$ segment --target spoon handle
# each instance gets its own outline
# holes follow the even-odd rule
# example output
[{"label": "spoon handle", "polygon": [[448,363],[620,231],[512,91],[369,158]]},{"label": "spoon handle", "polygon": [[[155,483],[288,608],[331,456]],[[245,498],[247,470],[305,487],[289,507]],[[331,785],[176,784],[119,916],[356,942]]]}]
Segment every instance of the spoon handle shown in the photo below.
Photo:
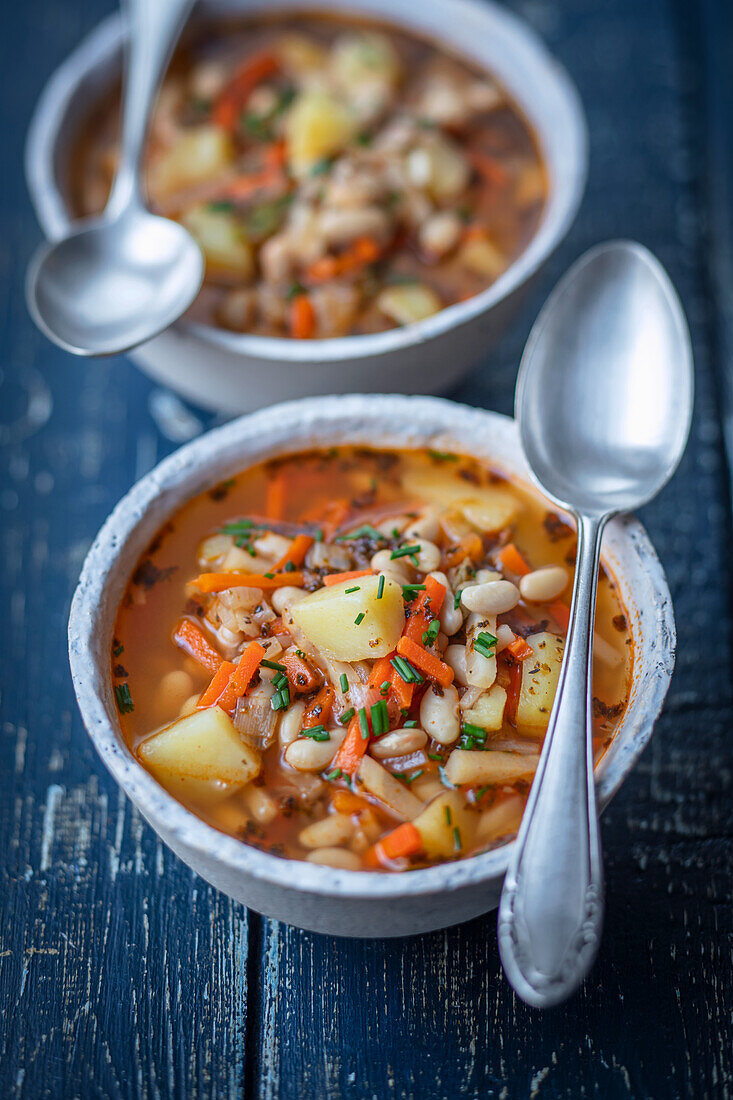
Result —
[{"label": "spoon handle", "polygon": [[537,772],[505,878],[498,916],[499,951],[507,977],[520,997],[532,1006],[545,1007],[561,1002],[575,990],[591,966],[599,944],[603,913],[603,882],[602,859],[593,774],[591,691],[592,645],[600,548],[606,517],[578,517],[578,551],[570,622],[555,700]]},{"label": "spoon handle", "polygon": [[122,131],[119,163],[107,210],[113,216],[120,213],[132,200],[140,200],[140,166],[153,98],[174,45],[193,6],[194,0],[126,0],[125,5],[129,30],[129,36],[123,92]]}]

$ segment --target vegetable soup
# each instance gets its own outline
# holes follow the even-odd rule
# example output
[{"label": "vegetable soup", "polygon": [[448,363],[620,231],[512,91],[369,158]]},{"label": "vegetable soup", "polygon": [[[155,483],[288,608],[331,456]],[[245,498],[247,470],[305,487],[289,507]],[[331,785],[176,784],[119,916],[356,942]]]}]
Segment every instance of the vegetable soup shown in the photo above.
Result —
[{"label": "vegetable soup", "polygon": [[[178,52],[165,79],[151,128],[147,153],[147,184],[151,209],[182,221],[199,241],[206,257],[206,282],[189,315],[196,320],[242,332],[299,338],[320,338],[381,331],[420,320],[488,288],[526,247],[539,223],[547,193],[546,171],[532,130],[515,103],[491,75],[433,43],[395,26],[317,14],[290,13],[199,25]],[[94,109],[71,154],[70,195],[76,215],[97,214],[104,206],[118,158],[119,89]]]},{"label": "vegetable soup", "polygon": [[[256,466],[194,498],[167,523],[137,564],[118,612],[110,668],[123,734],[136,758],[170,793],[210,824],[266,852],[338,868],[398,872],[471,855],[504,843],[516,834],[550,714],[563,653],[576,544],[575,530],[531,490],[470,457],[425,450],[387,450],[343,447],[301,453]],[[628,701],[633,653],[628,624],[613,578],[600,568],[594,654],[594,749],[598,759],[612,738]]]}]

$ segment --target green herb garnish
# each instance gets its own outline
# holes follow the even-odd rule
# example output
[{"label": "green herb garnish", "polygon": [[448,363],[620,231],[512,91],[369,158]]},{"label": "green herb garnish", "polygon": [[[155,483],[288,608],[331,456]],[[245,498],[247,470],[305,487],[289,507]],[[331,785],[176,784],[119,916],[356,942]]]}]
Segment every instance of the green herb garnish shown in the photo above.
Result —
[{"label": "green herb garnish", "polygon": [[366,612],[360,612],[356,617],[354,621],[356,625],[360,625],[366,616]]},{"label": "green herb garnish", "polygon": [[384,590],[385,582],[385,575],[380,573],[378,584],[377,592],[376,597],[378,600],[382,598]]},{"label": "green herb garnish", "polygon": [[346,711],[342,714],[338,720],[341,725],[346,725],[354,717],[355,713],[355,709],[352,707]]},{"label": "green herb garnish", "polygon": [[349,684],[347,676],[345,673],[342,673],[340,677],[340,687],[343,694],[349,691]]},{"label": "green herb garnish", "polygon": [[278,662],[272,661],[268,659],[262,659],[260,663],[263,666],[281,673],[286,673],[286,666]]},{"label": "green herb garnish", "polygon": [[487,658],[491,658],[495,656],[495,649],[497,642],[497,638],[489,632],[483,631],[477,635],[473,642],[473,649],[482,655]]},{"label": "green herb garnish", "polygon": [[349,594],[360,591],[360,586],[356,585],[349,588],[345,589],[345,594]]},{"label": "green herb garnish", "polygon": [[396,670],[405,683],[423,683],[424,679],[411,663],[401,656],[396,656],[389,661]]},{"label": "green herb garnish", "polygon": [[384,534],[369,524],[364,524],[347,534],[338,536],[335,541],[339,542],[353,540],[364,537],[380,541],[384,539]]},{"label": "green herb garnish", "polygon": [[365,739],[369,738],[370,734],[368,720],[365,707],[361,707],[358,712],[359,724],[362,738]]},{"label": "green herb garnish", "polygon": [[392,551],[389,557],[393,560],[417,554],[421,551],[421,544],[415,544],[408,546],[402,547]]},{"label": "green herb garnish", "polygon": [[435,642],[438,636],[440,629],[440,623],[438,619],[434,619],[429,625],[422,635],[422,642],[424,646],[432,646]]},{"label": "green herb garnish", "polygon": [[126,714],[134,711],[134,706],[129,687],[127,683],[123,683],[115,686],[114,690],[117,706],[121,714]]}]

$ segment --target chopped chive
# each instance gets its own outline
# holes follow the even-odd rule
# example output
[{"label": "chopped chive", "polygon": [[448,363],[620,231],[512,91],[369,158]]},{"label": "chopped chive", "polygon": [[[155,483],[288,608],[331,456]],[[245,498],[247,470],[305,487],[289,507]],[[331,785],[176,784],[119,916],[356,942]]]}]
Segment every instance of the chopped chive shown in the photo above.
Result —
[{"label": "chopped chive", "polygon": [[373,526],[369,524],[364,524],[357,528],[353,531],[337,537],[335,541],[339,542],[353,540],[364,537],[371,539],[381,540],[385,539],[383,533],[378,530]]},{"label": "chopped chive", "polygon": [[435,761],[442,762],[442,755],[435,753],[429,753],[428,756],[429,759]]},{"label": "chopped chive", "polygon": [[461,592],[456,592],[454,596],[454,610],[458,610],[461,605]]},{"label": "chopped chive", "polygon": [[469,736],[472,736],[480,740],[485,740],[487,735],[486,730],[482,727],[469,723],[464,723],[461,731]]},{"label": "chopped chive", "polygon": [[390,557],[392,560],[407,556],[410,556],[419,553],[421,550],[421,544],[415,544],[408,546],[399,548],[392,551]]},{"label": "chopped chive", "polygon": [[352,707],[346,711],[342,714],[338,720],[341,725],[346,725],[354,717],[355,713],[355,709]]},{"label": "chopped chive", "polygon": [[233,535],[250,534],[255,530],[260,530],[263,528],[250,519],[243,519],[224,524],[220,529],[220,533]]},{"label": "chopped chive", "polygon": [[317,742],[324,742],[330,740],[330,735],[323,725],[319,727],[313,727],[301,730],[301,736],[307,738],[311,739]]},{"label": "chopped chive", "polygon": [[380,686],[379,691],[380,689],[380,694],[385,695],[387,694],[389,690],[391,685],[389,680],[384,680]]},{"label": "chopped chive", "polygon": [[433,645],[437,638],[440,628],[440,621],[435,618],[429,625],[422,635],[422,641],[424,646]]},{"label": "chopped chive", "polygon": [[414,598],[415,593],[426,590],[426,585],[418,583],[409,583],[402,585],[403,599],[410,600]]},{"label": "chopped chive", "polygon": [[285,564],[283,568],[285,573],[295,572],[295,566],[292,561],[288,560]]},{"label": "chopped chive", "polygon": [[409,785],[421,775],[423,774],[425,769],[421,768],[409,776],[405,776],[405,780]]},{"label": "chopped chive", "polygon": [[272,572],[268,572],[264,574],[265,577],[269,579],[274,579],[276,573]]},{"label": "chopped chive", "polygon": [[413,719],[403,722],[404,728],[417,728],[417,721]]},{"label": "chopped chive", "polygon": [[366,613],[364,612],[360,612],[357,616],[354,621],[356,625],[360,625],[363,620],[364,620]]},{"label": "chopped chive", "polygon": [[368,720],[365,707],[361,707],[358,712],[359,724],[362,738],[367,739],[370,735]]},{"label": "chopped chive", "polygon": [[376,596],[377,600],[382,599],[385,583],[385,575],[381,574],[379,577],[377,592]]},{"label": "chopped chive", "polygon": [[342,673],[340,677],[340,687],[343,694],[349,691],[349,684],[347,676],[345,673]]},{"label": "chopped chive", "polygon": [[431,458],[437,461],[457,461],[458,457],[456,454],[447,452],[442,452],[435,450],[429,450],[428,452]]},{"label": "chopped chive", "polygon": [[322,542],[324,537],[322,529],[317,529],[313,532],[313,536],[316,542]]},{"label": "chopped chive", "polygon": [[370,709],[371,715],[371,721],[372,731],[374,736],[379,736],[386,731],[384,727],[382,713],[380,709],[380,704],[379,702],[372,705]]},{"label": "chopped chive", "polygon": [[342,770],[340,768],[336,768],[325,774],[325,780],[332,780],[340,778],[342,774]]},{"label": "chopped chive", "polygon": [[344,594],[349,594],[360,591],[360,586],[357,585],[346,589]]},{"label": "chopped chive", "polygon": [[456,851],[461,851],[462,846],[461,838],[459,829],[456,825],[453,829],[454,846]]},{"label": "chopped chive", "polygon": [[286,666],[280,663],[266,659],[262,659],[260,663],[264,666],[268,668],[282,673],[286,673]]},{"label": "chopped chive", "polygon": [[279,672],[273,679],[273,684],[276,688],[280,688],[284,686],[287,682],[287,678],[283,672]]},{"label": "chopped chive", "polygon": [[117,706],[121,714],[131,713],[134,709],[134,706],[130,691],[127,683],[123,683],[115,686],[114,690]]},{"label": "chopped chive", "polygon": [[444,808],[446,823],[449,827],[452,825],[452,816],[450,806],[446,805]]},{"label": "chopped chive", "polygon": [[407,683],[423,683],[424,679],[411,663],[401,656],[396,656],[389,661],[403,680]]},{"label": "chopped chive", "polygon": [[486,786],[481,786],[476,792],[476,800],[480,800],[490,787]]},{"label": "chopped chive", "polygon": [[482,655],[487,658],[491,658],[495,656],[495,649],[497,642],[497,638],[486,630],[477,635],[473,642],[473,649]]}]

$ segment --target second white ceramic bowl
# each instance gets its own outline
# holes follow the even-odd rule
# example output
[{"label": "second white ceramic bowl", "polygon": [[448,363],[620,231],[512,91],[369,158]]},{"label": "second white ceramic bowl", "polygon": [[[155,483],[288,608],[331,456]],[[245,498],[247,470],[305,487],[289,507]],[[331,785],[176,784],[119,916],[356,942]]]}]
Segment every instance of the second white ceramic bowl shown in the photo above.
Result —
[{"label": "second white ceramic bowl", "polygon": [[[530,28],[490,0],[438,0],[420,5],[412,0],[350,0],[348,10],[393,22],[427,35],[493,71],[523,110],[535,130],[549,171],[550,195],[538,230],[524,252],[490,288],[469,300],[447,308],[423,322],[378,334],[304,341],[240,334],[182,320],[131,355],[145,372],[200,405],[232,414],[265,406],[278,400],[316,394],[394,390],[406,393],[444,392],[489,352],[517,308],[521,293],[568,231],[583,195],[587,165],[587,137],[583,111],[574,85]],[[36,213],[47,238],[56,239],[66,234],[71,220],[64,189],[71,139],[86,117],[90,103],[119,78],[124,30],[122,20],[114,15],[92,32],[51,77],[41,96],[30,127],[26,149],[26,177]],[[200,0],[195,17],[221,13],[308,9],[344,11],[340,0]]]},{"label": "second white ceramic bowl", "polygon": [[[213,829],[174,800],[134,758],[121,737],[110,677],[110,650],[117,608],[138,558],[167,519],[193,496],[254,463],[306,448],[351,443],[389,447],[423,446],[472,454],[525,481],[529,479],[514,420],[434,398],[359,395],[291,402],[243,418],[203,436],[173,454],[139,482],[119,504],[101,530],[87,558],[73,602],[69,627],[70,660],[75,689],[84,723],[103,762],[163,841],[208,882],[259,912],[308,929],[340,935],[383,937],[421,932],[467,920],[497,905],[510,846],[464,860],[402,874],[342,871],[272,856]],[[608,803],[649,739],[666,694],[673,668],[675,634],[671,601],[663,570],[641,525],[632,517],[614,518],[605,531],[603,557],[617,581],[634,641],[633,688],[619,731],[597,767],[597,789],[601,808]]]}]

